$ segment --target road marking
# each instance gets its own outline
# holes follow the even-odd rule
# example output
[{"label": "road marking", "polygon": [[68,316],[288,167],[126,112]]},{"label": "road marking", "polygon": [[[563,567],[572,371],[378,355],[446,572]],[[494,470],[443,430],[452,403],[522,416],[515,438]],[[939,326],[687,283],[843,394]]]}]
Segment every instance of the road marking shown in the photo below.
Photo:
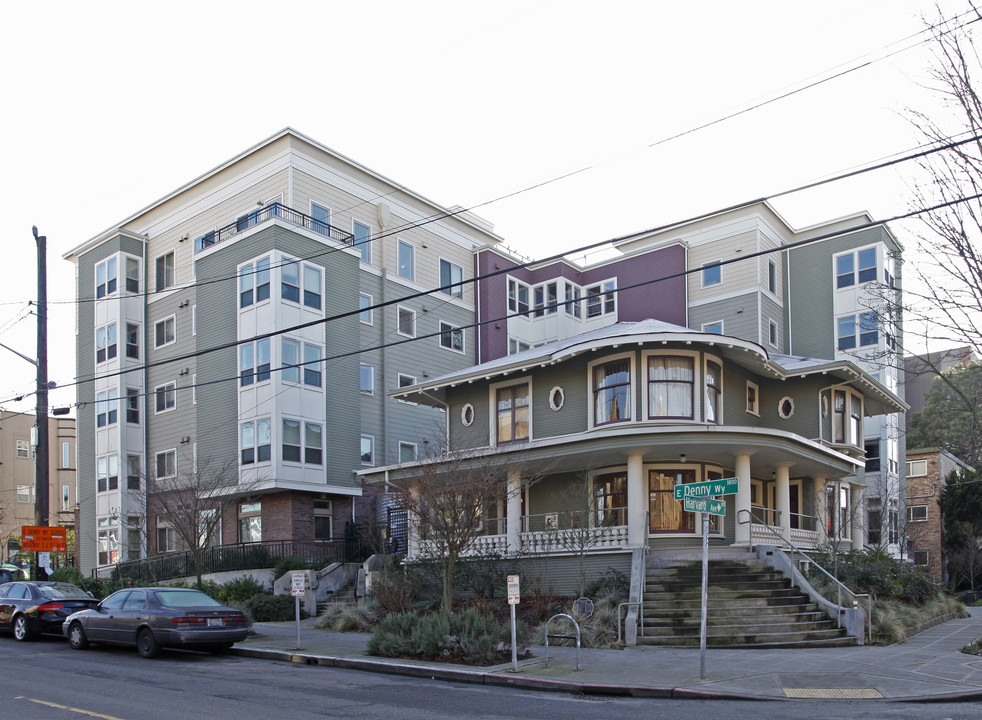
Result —
[{"label": "road marking", "polygon": [[48,701],[21,696],[15,699],[22,699],[34,703],[55,708],[69,711],[104,720],[124,720],[118,717],[90,711],[79,708],[63,705]]},{"label": "road marking", "polygon": [[879,699],[884,697],[877,690],[866,688],[838,689],[830,688],[826,689],[820,688],[784,688],[783,690],[786,697],[793,698],[845,699]]}]

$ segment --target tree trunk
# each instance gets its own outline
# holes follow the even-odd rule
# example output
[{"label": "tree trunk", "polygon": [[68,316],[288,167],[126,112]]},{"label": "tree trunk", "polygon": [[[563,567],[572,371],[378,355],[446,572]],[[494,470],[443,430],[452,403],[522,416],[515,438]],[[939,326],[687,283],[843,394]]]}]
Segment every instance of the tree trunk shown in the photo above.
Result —
[{"label": "tree trunk", "polygon": [[445,561],[444,567],[443,590],[443,611],[451,614],[453,610],[453,584],[456,556],[449,554]]}]

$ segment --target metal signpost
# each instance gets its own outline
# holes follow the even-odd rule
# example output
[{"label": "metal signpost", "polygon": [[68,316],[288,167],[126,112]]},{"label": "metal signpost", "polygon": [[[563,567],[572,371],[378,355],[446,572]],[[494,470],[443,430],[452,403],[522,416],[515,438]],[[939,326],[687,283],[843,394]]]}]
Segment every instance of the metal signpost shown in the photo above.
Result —
[{"label": "metal signpost", "polygon": [[507,593],[511,619],[511,642],[513,671],[517,672],[518,668],[517,661],[517,643],[516,620],[516,605],[520,603],[520,587],[519,576],[515,575],[511,575],[507,577]]},{"label": "metal signpost", "polygon": [[300,602],[301,598],[305,597],[305,589],[306,573],[302,571],[291,573],[291,593],[295,598],[296,636],[296,649],[300,651]]},{"label": "metal signpost", "polygon": [[702,567],[701,617],[700,628],[700,680],[705,679],[705,660],[707,635],[708,591],[709,521],[711,515],[725,516],[725,502],[714,497],[720,495],[737,494],[740,479],[735,477],[696,483],[682,484],[674,486],[674,496],[676,500],[681,500],[685,511],[702,512],[702,534],[703,538]]}]

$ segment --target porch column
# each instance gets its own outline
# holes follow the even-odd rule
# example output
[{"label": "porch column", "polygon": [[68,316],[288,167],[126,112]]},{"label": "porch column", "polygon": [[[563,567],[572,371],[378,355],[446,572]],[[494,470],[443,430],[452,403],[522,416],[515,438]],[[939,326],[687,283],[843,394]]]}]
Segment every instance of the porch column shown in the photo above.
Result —
[{"label": "porch column", "polygon": [[[420,548],[420,535],[419,530],[420,522],[418,514],[411,510],[407,512],[407,558],[414,559],[418,557]],[[410,492],[413,497],[414,503],[418,506],[419,492],[410,488]]]},{"label": "porch column", "polygon": [[790,541],[791,537],[790,496],[789,471],[790,465],[777,465],[775,476],[776,481],[775,494],[775,502],[778,513],[779,521],[779,531],[784,538]]},{"label": "porch column", "polygon": [[519,470],[508,470],[507,487],[506,535],[507,550],[509,554],[516,554],[521,550],[522,501],[521,503],[522,485],[521,475]]},{"label": "porch column", "polygon": [[751,546],[751,520],[750,516],[751,504],[751,479],[750,458],[751,452],[735,455],[735,472],[739,480],[738,491],[735,496],[736,523],[735,528],[735,545]]},{"label": "porch column", "polygon": [[818,533],[817,537],[820,542],[830,540],[827,530],[828,514],[829,510],[826,495],[827,481],[827,477],[822,475],[815,475],[813,479],[813,504],[814,508],[813,512],[815,525],[814,530]]},{"label": "porch column", "polygon": [[850,509],[852,550],[862,550],[865,543],[865,521],[862,498],[864,489],[862,486],[850,484]]},{"label": "porch column", "polygon": [[643,547],[647,541],[648,530],[646,526],[648,506],[643,467],[643,454],[637,453],[628,456],[627,467],[628,543],[631,548]]}]

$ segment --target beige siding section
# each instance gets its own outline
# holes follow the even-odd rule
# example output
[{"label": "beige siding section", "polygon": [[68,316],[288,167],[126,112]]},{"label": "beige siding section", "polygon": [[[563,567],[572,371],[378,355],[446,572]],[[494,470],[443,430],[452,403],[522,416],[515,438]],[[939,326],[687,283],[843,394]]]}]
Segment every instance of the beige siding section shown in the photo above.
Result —
[{"label": "beige siding section", "polygon": [[[694,272],[689,275],[688,286],[690,302],[694,302],[737,290],[758,285],[757,266],[753,261],[738,262],[723,266],[721,270],[722,283],[704,288],[702,287],[702,272]],[[720,260],[727,261],[750,255],[757,251],[757,231],[745,231],[706,245],[697,245],[690,248],[688,257],[690,269],[697,270],[705,264]]]}]

